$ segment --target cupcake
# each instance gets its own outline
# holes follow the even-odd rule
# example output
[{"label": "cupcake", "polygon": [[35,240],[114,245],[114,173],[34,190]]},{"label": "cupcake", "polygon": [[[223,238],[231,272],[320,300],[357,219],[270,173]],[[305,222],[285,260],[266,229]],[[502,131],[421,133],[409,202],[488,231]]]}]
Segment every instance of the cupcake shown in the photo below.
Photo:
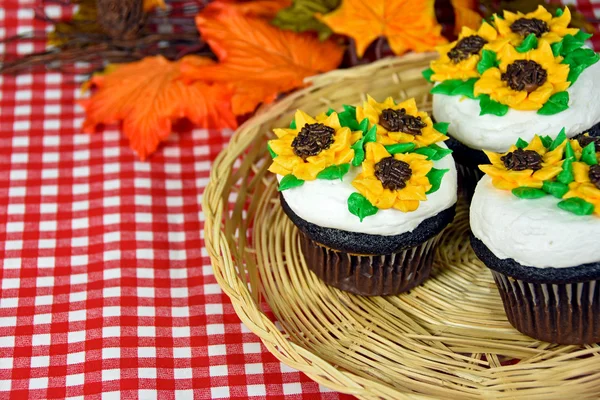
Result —
[{"label": "cupcake", "polygon": [[536,339],[558,344],[586,344],[600,342],[600,255],[597,242],[600,232],[600,145],[592,138],[568,140],[564,130],[555,138],[535,136],[529,143],[521,139],[505,153],[486,152],[491,164],[479,166],[485,174],[476,187],[470,208],[471,244],[476,254],[491,270],[501,296],[508,319],[513,326],[521,332]]},{"label": "cupcake", "polygon": [[567,7],[552,15],[541,5],[537,10],[528,14],[504,12],[502,16],[495,15],[490,22],[484,20],[477,32],[464,27],[456,42],[438,47],[439,59],[432,62],[424,76],[435,84],[431,91],[433,95],[433,118],[450,122],[448,146],[453,149],[459,173],[466,185],[473,187],[482,174],[476,166],[487,161],[483,151],[505,152],[520,138],[530,142],[535,132],[553,132],[555,127],[565,127],[565,134],[570,138],[586,133],[595,136],[600,134],[600,108],[596,106],[600,99],[600,66],[597,54],[583,44],[591,36],[568,26],[572,17]]},{"label": "cupcake", "polygon": [[390,97],[380,104],[370,97],[362,107],[344,106],[344,111],[338,113],[332,110],[314,117],[298,110],[289,128],[273,130],[277,138],[269,141],[268,145],[273,161],[269,170],[277,175],[282,209],[300,231],[300,245],[308,267],[327,284],[360,295],[392,295],[407,291],[423,282],[429,275],[440,233],[454,218],[457,195],[457,175],[451,152],[444,143],[447,124],[434,124],[426,113],[418,110],[414,98],[397,104]]}]

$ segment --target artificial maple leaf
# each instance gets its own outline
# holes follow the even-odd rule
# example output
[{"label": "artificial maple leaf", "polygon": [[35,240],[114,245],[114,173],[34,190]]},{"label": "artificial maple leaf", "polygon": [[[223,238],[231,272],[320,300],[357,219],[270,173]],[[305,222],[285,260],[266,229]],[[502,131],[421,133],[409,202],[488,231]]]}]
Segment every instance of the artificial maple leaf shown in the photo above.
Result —
[{"label": "artificial maple leaf", "polygon": [[224,4],[216,5],[197,16],[196,21],[202,36],[220,60],[217,65],[203,65],[199,66],[184,62],[181,69],[187,79],[227,83],[234,91],[232,101],[233,111],[237,116],[253,111],[260,102],[267,103],[273,101],[277,94],[303,86],[306,77],[334,69],[340,64],[343,51],[338,45],[331,41],[321,42],[310,34],[300,34],[281,30],[272,26],[266,21],[244,15],[237,10]]},{"label": "artificial maple leaf", "polygon": [[202,128],[236,128],[236,120],[230,109],[230,92],[222,85],[210,85],[200,81],[188,84],[181,79],[180,66],[186,59],[196,65],[208,65],[214,63],[212,60],[197,56],[189,56],[177,62],[172,62],[161,56],[153,56],[133,63],[109,65],[104,74],[97,74],[90,80],[89,85],[96,90],[91,97],[80,102],[86,113],[86,118],[83,125],[84,132],[93,133],[99,124],[107,124],[122,121],[122,131],[130,139],[130,145],[138,154],[142,160],[155,151],[160,142],[166,140],[172,130],[172,123],[181,118],[186,118]]},{"label": "artificial maple leaf", "polygon": [[158,8],[165,9],[166,7],[164,0],[143,0],[143,8],[145,12],[147,12],[153,10],[154,8]]},{"label": "artificial maple leaf", "polygon": [[474,0],[452,0],[452,6],[454,7],[455,19],[455,26],[454,30],[455,34],[459,34],[463,26],[466,26],[474,30],[477,30],[481,24],[482,18],[480,14],[476,10],[477,6],[477,2]]},{"label": "artificial maple leaf", "polygon": [[340,0],[294,0],[290,7],[280,10],[271,22],[274,25],[282,29],[297,32],[313,31],[318,32],[320,40],[325,40],[330,36],[332,32],[330,28],[319,20],[315,18],[315,14],[322,14],[330,12],[339,6]]},{"label": "artificial maple leaf", "polygon": [[397,54],[402,54],[409,50],[420,52],[432,50],[438,45],[446,42],[441,33],[441,27],[435,19],[434,6],[434,0],[368,0],[342,0],[341,6],[331,13],[318,17],[331,28],[334,32],[351,37],[355,41],[358,56],[362,57],[369,44],[379,37],[386,37],[392,50]]},{"label": "artificial maple leaf", "polygon": [[211,13],[213,8],[219,9],[221,6],[217,4],[224,3],[229,7],[235,9],[244,15],[270,19],[274,17],[282,9],[290,6],[293,0],[258,0],[250,1],[228,0],[216,0],[206,6],[205,10],[208,9],[207,13]]}]

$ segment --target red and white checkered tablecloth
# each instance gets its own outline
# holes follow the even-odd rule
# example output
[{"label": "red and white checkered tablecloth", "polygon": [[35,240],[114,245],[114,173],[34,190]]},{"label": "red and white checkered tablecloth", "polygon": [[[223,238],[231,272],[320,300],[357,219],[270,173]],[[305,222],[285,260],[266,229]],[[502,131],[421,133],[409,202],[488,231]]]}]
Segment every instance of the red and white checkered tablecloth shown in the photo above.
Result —
[{"label": "red and white checkered tablecloth", "polygon": [[[200,204],[212,161],[227,142],[232,132],[199,130],[175,135],[147,162],[139,162],[115,126],[91,136],[81,133],[82,111],[74,104],[79,90],[72,77],[55,73],[34,73],[0,78],[0,398],[205,399],[213,398],[324,399],[350,398],[320,387],[303,374],[281,364],[261,344],[258,338],[243,326],[215,280],[203,242],[203,215]],[[34,19],[34,7],[42,7],[50,16],[60,17],[65,8],[50,3],[32,0],[0,0],[0,37],[48,28],[44,22]],[[44,42],[29,44],[0,46],[0,52],[16,50],[23,54],[44,49]],[[591,18],[600,17],[600,5],[578,0],[579,9]]]}]

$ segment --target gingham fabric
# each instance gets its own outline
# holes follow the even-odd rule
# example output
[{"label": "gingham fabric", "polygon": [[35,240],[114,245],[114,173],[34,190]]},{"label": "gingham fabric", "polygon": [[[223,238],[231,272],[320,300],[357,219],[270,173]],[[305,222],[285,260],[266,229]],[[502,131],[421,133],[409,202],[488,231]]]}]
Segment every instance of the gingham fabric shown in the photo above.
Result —
[{"label": "gingham fabric", "polygon": [[[212,161],[226,144],[232,132],[198,130],[174,135],[148,162],[139,162],[115,126],[91,136],[81,133],[82,111],[74,104],[79,92],[71,77],[55,73],[36,73],[0,77],[0,398],[169,399],[250,398],[327,399],[350,398],[320,387],[306,376],[278,362],[240,322],[229,301],[217,285],[203,243],[203,216],[200,204]],[[42,7],[51,17],[60,17],[66,9],[48,2],[0,0],[0,37],[48,28],[45,23],[34,19],[34,7]],[[0,45],[0,53],[18,51],[23,54],[44,49],[44,42],[19,45]],[[579,0],[580,9],[590,18],[600,15],[600,5]]]}]

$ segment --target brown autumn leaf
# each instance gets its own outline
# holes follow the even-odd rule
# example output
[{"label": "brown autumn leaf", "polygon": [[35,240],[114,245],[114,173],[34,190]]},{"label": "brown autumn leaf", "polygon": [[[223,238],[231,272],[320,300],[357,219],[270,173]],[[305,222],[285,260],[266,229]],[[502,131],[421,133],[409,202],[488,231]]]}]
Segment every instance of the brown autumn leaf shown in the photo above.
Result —
[{"label": "brown autumn leaf", "polygon": [[94,75],[86,86],[95,89],[94,93],[87,99],[80,101],[80,105],[85,109],[86,117],[83,126],[84,132],[93,133],[99,124],[122,123],[122,131],[129,138],[130,144],[142,160],[155,151],[161,141],[165,141],[172,131],[172,124],[182,118],[186,118],[196,125],[203,128],[235,128],[237,124],[230,105],[231,92],[221,84],[209,84],[198,81],[189,85],[181,79],[180,67],[182,62],[189,62],[195,65],[211,65],[214,61],[198,56],[189,56],[177,62],[172,62],[161,56],[153,56],[133,63],[109,65],[104,73]]},{"label": "brown autumn leaf", "polygon": [[197,16],[196,21],[203,38],[210,46],[219,59],[219,64],[197,66],[185,61],[182,66],[182,71],[187,79],[209,81],[229,84],[233,91],[232,104],[234,114],[240,115],[252,112],[260,102],[267,103],[273,101],[278,94],[303,86],[306,77],[334,69],[340,64],[343,51],[337,44],[331,41],[322,42],[312,35],[284,31],[270,25],[267,21],[245,15],[229,5],[216,2]]}]

